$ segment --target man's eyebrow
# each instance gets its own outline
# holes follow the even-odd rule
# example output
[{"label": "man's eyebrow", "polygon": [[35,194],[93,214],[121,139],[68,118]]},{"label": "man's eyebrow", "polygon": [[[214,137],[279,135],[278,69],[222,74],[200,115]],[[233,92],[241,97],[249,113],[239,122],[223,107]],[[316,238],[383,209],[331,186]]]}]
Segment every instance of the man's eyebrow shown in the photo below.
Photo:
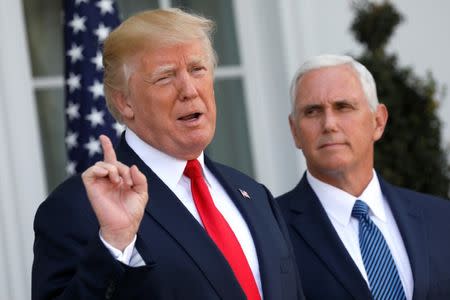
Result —
[{"label": "man's eyebrow", "polygon": [[300,106],[300,110],[303,111],[309,109],[315,108],[319,108],[323,107],[323,105],[319,103],[315,103],[311,104],[307,104],[303,106]]},{"label": "man's eyebrow", "polygon": [[143,80],[146,82],[153,82],[153,81],[158,79],[158,77],[165,74],[169,74],[175,70],[175,65],[173,64],[168,64],[166,65],[158,66],[156,69],[149,73],[144,74],[143,76]]},{"label": "man's eyebrow", "polygon": [[343,98],[339,99],[333,102],[334,105],[347,104],[349,104],[356,107],[360,103],[354,99],[346,98]]},{"label": "man's eyebrow", "polygon": [[163,65],[156,68],[150,75],[151,76],[157,76],[161,74],[165,74],[166,73],[171,72],[175,69],[175,65],[173,64],[169,64],[167,65]]}]

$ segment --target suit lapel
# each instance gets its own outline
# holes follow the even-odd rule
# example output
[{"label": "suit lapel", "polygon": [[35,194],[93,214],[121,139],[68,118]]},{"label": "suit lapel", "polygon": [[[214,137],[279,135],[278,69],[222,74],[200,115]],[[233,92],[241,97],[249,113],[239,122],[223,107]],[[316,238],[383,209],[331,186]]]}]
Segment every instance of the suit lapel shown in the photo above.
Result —
[{"label": "suit lapel", "polygon": [[[134,164],[146,175],[148,184],[149,196],[149,201],[146,208],[146,213],[153,218],[170,234],[189,255],[197,266],[200,268],[213,287],[221,298],[234,299],[244,299],[244,295],[227,262],[214,243],[203,228],[188,211],[175,195],[158,177],[134,152],[126,143],[123,137],[117,151],[118,159],[125,164],[130,166]],[[144,260],[152,258],[146,257],[146,246],[138,250],[145,253],[140,253]],[[145,236],[141,236],[143,243],[148,243],[148,247],[152,243],[151,239]]]},{"label": "suit lapel", "polygon": [[348,253],[345,247],[336,232],[319,200],[307,181],[306,176],[304,176],[292,193],[293,197],[290,200],[291,217],[288,221],[290,226],[294,227],[295,231],[302,236],[305,241],[322,261],[334,276],[355,299],[367,299],[368,288],[366,283],[359,270]]},{"label": "suit lapel", "polygon": [[420,209],[414,206],[411,201],[401,190],[390,185],[380,178],[380,183],[383,193],[386,197],[396,221],[398,227],[402,236],[408,255],[414,280],[413,300],[425,299],[427,294],[429,280],[428,276],[429,272],[427,244],[426,227],[424,223],[424,217]]},{"label": "suit lapel", "polygon": [[262,208],[258,203],[258,199],[254,199],[255,195],[252,191],[251,187],[245,186],[237,179],[220,172],[209,159],[205,156],[205,163],[219,181],[239,210],[245,220],[253,239],[257,253],[260,270],[264,299],[280,299],[282,292],[282,284],[280,280],[280,276],[273,276],[275,272],[280,273],[280,261],[273,258],[280,257],[274,246],[272,241],[267,234],[270,228],[266,228],[264,221],[267,217]]}]

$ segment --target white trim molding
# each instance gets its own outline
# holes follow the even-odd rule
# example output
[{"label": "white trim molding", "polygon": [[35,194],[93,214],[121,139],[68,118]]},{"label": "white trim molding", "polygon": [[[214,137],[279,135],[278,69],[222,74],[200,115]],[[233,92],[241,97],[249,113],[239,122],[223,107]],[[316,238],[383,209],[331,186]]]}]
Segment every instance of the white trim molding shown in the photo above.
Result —
[{"label": "white trim molding", "polygon": [[0,299],[31,299],[31,281],[32,247],[34,237],[32,223],[37,206],[44,198],[46,193],[45,186],[44,171],[36,107],[34,98],[31,71],[27,49],[25,27],[21,1],[13,0],[4,0],[0,12],[0,35],[3,41],[0,50],[0,135],[2,139],[0,146],[0,266]]}]

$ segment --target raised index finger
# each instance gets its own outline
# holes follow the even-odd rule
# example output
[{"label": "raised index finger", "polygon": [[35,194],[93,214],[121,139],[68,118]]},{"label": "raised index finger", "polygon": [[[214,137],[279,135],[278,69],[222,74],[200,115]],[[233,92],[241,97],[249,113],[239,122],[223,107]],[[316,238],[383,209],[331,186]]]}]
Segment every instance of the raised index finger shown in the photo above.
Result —
[{"label": "raised index finger", "polygon": [[117,162],[116,154],[115,153],[113,146],[110,140],[107,136],[103,135],[100,135],[100,139],[104,155],[104,162],[111,163],[113,163]]}]

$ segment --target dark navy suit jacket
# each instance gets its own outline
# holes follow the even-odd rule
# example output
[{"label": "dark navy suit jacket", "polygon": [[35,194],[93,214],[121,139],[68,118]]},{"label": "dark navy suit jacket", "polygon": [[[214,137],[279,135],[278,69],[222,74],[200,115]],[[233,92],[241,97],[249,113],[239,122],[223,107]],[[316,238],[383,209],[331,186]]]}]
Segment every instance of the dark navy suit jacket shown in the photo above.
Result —
[{"label": "dark navy suit jacket", "polygon": [[[365,300],[370,299],[370,292],[366,283],[336,232],[324,209],[316,195],[304,175],[299,184],[291,191],[281,196],[277,199],[287,222],[297,260],[300,275],[306,299],[312,300],[333,299],[352,299]],[[437,300],[450,299],[450,202],[432,196],[393,186],[380,178],[381,189],[389,204],[403,239],[411,265],[414,283],[413,300]]]},{"label": "dark navy suit jacket", "polygon": [[[118,159],[130,167],[133,163],[146,175],[148,183],[149,201],[137,235],[136,247],[147,266],[132,268],[124,265],[114,259],[99,239],[99,225],[88,200],[80,176],[72,177],[57,188],[39,208],[34,223],[35,237],[32,279],[32,300],[51,299],[196,299],[225,299],[236,300],[246,298],[224,257],[202,227],[166,185],[147,167],[122,138],[117,150]],[[286,226],[274,200],[266,188],[245,175],[233,169],[213,162],[205,158],[206,165],[221,183],[238,208],[248,225],[256,247],[260,270],[264,299],[270,300],[291,299],[303,299],[298,273]],[[250,199],[242,195],[238,189],[248,192]]]}]

